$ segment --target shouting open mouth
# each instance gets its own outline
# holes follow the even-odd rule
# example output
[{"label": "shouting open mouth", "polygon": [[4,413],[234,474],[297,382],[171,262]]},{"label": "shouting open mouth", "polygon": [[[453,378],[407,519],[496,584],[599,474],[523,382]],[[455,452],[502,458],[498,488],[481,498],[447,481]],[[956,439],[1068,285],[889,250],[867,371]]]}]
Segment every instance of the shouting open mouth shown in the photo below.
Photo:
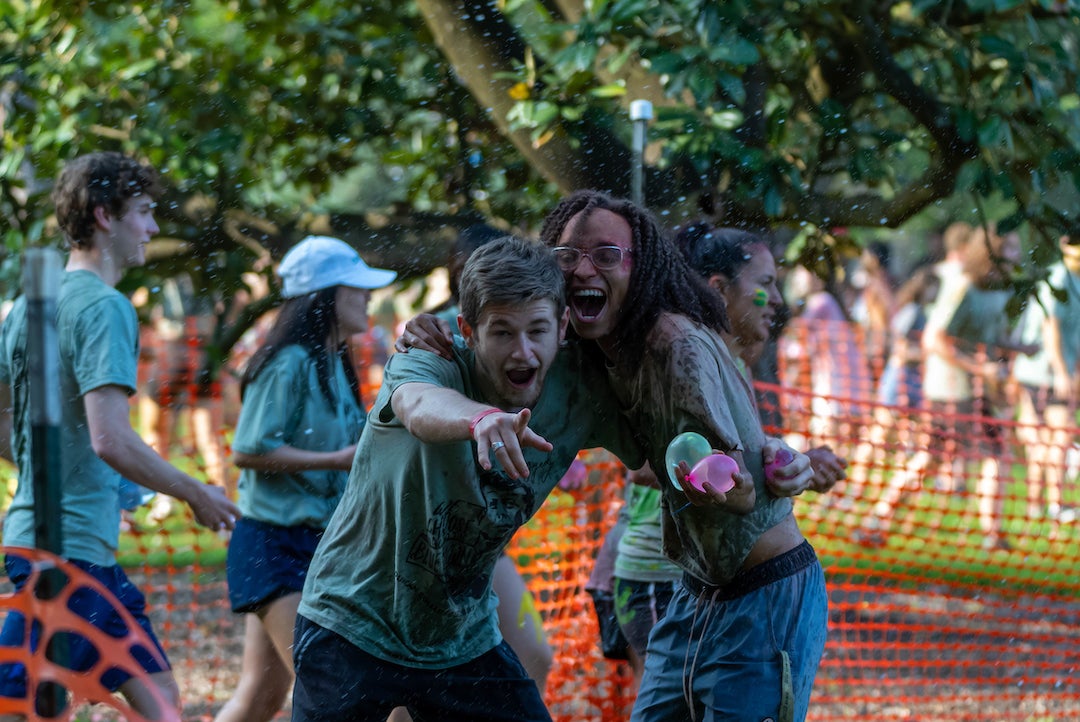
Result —
[{"label": "shouting open mouth", "polygon": [[570,304],[576,316],[583,321],[592,321],[599,317],[603,312],[607,304],[607,295],[600,289],[580,289],[573,292],[570,297]]}]

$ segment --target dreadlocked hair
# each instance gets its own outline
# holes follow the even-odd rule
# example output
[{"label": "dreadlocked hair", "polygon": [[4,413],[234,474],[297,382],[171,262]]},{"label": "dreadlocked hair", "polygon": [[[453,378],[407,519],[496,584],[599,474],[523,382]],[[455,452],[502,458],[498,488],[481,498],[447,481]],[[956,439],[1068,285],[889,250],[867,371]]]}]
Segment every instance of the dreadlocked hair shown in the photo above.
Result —
[{"label": "dreadlocked hair", "polygon": [[579,190],[564,199],[546,216],[541,229],[541,240],[550,247],[558,246],[560,238],[571,220],[580,213],[583,219],[599,208],[615,213],[627,221],[632,233],[633,252],[629,285],[623,307],[619,309],[614,331],[615,365],[632,369],[639,364],[645,352],[646,337],[663,311],[680,314],[697,323],[719,332],[729,331],[729,324],[723,301],[688,264],[678,249],[662,232],[658,223],[649,211],[626,199],[616,198],[596,190]]},{"label": "dreadlocked hair", "polygon": [[254,353],[247,366],[241,380],[241,395],[282,349],[292,345],[302,346],[314,361],[320,391],[331,405],[337,402],[331,379],[332,369],[330,363],[331,355],[336,354],[340,359],[354,396],[359,397],[359,383],[344,339],[337,339],[337,320],[335,299],[338,286],[333,286],[302,296],[288,299],[283,303],[263,345]]}]

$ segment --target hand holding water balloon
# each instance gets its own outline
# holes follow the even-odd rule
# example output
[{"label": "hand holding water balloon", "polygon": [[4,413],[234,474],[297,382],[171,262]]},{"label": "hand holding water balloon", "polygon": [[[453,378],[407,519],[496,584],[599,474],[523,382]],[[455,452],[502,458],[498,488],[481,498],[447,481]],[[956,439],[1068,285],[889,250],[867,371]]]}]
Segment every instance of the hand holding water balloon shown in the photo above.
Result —
[{"label": "hand holding water balloon", "polygon": [[736,455],[728,455],[713,449],[705,438],[693,432],[686,432],[676,437],[669,445],[665,461],[670,482],[685,494],[690,504],[696,506],[719,505],[740,513],[745,513],[753,508],[755,496],[753,479],[743,471]]},{"label": "hand holding water balloon", "polygon": [[768,438],[762,450],[762,456],[765,468],[766,485],[771,493],[778,497],[788,497],[800,494],[809,487],[814,477],[814,471],[807,456],[796,451],[779,439]]},{"label": "hand holding water balloon", "polygon": [[585,488],[588,478],[588,470],[586,464],[579,459],[574,459],[569,468],[560,480],[557,485],[560,490],[570,492],[578,491]]},{"label": "hand holding water balloon", "polygon": [[845,478],[847,474],[846,470],[848,463],[845,458],[837,456],[829,446],[825,445],[809,449],[805,452],[810,460],[814,475],[808,489],[820,493],[825,493],[831,490],[837,483]]}]

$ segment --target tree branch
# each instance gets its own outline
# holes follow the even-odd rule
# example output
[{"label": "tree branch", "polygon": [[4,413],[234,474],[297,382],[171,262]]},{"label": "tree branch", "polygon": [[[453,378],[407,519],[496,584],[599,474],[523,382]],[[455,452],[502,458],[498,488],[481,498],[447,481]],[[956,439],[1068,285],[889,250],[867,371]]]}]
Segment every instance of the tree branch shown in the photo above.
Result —
[{"label": "tree branch", "polygon": [[858,17],[860,32],[854,33],[851,38],[853,45],[876,75],[883,89],[907,109],[918,122],[927,129],[943,153],[954,156],[958,159],[967,160],[977,156],[979,148],[975,141],[963,139],[951,119],[948,109],[933,96],[918,86],[907,71],[896,62],[881,31],[878,21],[866,13]]},{"label": "tree branch", "polygon": [[[600,178],[595,165],[574,160],[580,155],[564,131],[555,133],[545,144],[534,143],[527,129],[513,130],[506,118],[515,102],[509,93],[514,84],[511,79],[497,76],[515,71],[513,61],[523,59],[523,50],[516,56],[509,56],[503,42],[510,37],[516,38],[509,48],[519,48],[520,39],[498,11],[490,3],[465,0],[418,0],[417,5],[438,46],[482,107],[488,109],[488,115],[501,132],[542,176],[559,187],[562,192],[597,185]],[[603,173],[610,178],[610,169]]]}]

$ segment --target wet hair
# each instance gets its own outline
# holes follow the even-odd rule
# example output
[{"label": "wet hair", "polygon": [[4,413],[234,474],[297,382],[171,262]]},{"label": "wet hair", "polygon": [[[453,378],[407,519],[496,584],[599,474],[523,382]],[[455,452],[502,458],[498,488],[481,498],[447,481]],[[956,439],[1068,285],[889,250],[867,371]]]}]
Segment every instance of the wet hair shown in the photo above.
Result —
[{"label": "wet hair", "polygon": [[765,246],[765,240],[757,234],[740,229],[727,227],[715,228],[707,222],[697,221],[677,229],[675,242],[691,267],[705,279],[717,274],[721,275],[730,281],[736,280],[753,256],[753,247],[760,245]]},{"label": "wet hair", "polygon": [[620,308],[613,332],[617,354],[616,363],[625,368],[633,368],[639,363],[645,352],[645,339],[661,314],[666,311],[684,315],[693,321],[720,332],[730,330],[722,298],[699,277],[672,242],[664,236],[652,213],[629,200],[616,198],[599,191],[579,190],[564,199],[546,216],[541,229],[541,239],[548,247],[555,247],[571,219],[581,213],[583,219],[599,208],[613,212],[626,220],[632,232],[633,253],[629,285],[624,306]]},{"label": "wet hair", "polygon": [[52,196],[58,223],[71,247],[85,249],[90,246],[96,224],[93,211],[101,205],[113,216],[122,217],[129,199],[146,194],[155,200],[163,193],[157,174],[153,168],[121,153],[108,151],[78,156],[65,165],[54,186]]},{"label": "wet hair", "polygon": [[466,263],[461,276],[460,293],[461,314],[470,326],[477,326],[483,311],[490,306],[521,306],[539,300],[551,300],[555,305],[556,319],[560,319],[566,307],[564,278],[549,248],[538,242],[510,236],[504,236],[496,241],[487,243],[473,253]]},{"label": "wet hair", "polygon": [[241,380],[241,395],[282,349],[292,345],[302,346],[314,361],[320,390],[329,403],[334,404],[337,400],[332,386],[330,359],[333,353],[340,358],[347,378],[354,395],[359,396],[359,383],[344,339],[337,339],[336,291],[341,286],[333,286],[301,296],[284,300],[263,345],[252,355]]}]

